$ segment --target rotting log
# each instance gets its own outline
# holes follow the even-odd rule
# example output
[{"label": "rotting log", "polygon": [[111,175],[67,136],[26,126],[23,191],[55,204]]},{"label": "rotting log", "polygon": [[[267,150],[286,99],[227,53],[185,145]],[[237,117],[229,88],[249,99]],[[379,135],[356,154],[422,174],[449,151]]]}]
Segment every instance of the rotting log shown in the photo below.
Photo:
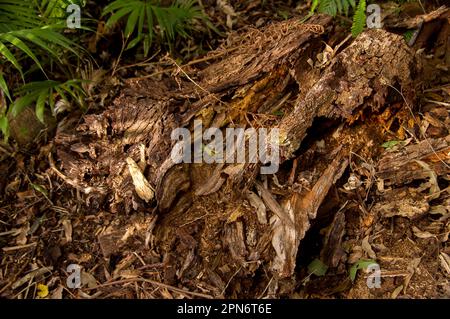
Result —
[{"label": "rotting log", "polygon": [[[332,28],[330,17],[318,15],[312,18],[307,25],[294,19],[229,37],[228,45],[213,52],[222,58],[202,69],[180,68],[174,76],[162,79],[127,80],[119,97],[103,113],[87,115],[75,131],[59,131],[56,139],[58,168],[72,184],[107,191],[93,192],[87,194],[91,209],[101,209],[122,214],[141,213],[158,214],[158,223],[153,232],[156,250],[164,259],[164,280],[168,283],[180,281],[195,288],[199,277],[206,276],[214,296],[223,296],[224,284],[240,273],[239,277],[252,276],[257,269],[269,270],[277,277],[291,277],[294,272],[299,245],[329,191],[346,170],[350,151],[361,150],[371,154],[375,148],[367,126],[351,126],[366,114],[381,112],[389,94],[397,87],[410,106],[414,98],[413,85],[416,69],[413,53],[400,36],[381,30],[367,30],[329,61],[320,61],[320,67],[309,65],[323,49],[323,42]],[[277,189],[275,178],[282,180],[282,175],[258,177],[258,164],[176,164],[170,154],[175,142],[170,139],[172,130],[181,126],[193,130],[193,120],[202,120],[204,127],[268,127],[281,129],[281,162],[297,157],[308,162],[308,151],[297,152],[317,118],[328,119],[342,124],[342,129],[324,136],[327,145],[317,153],[323,157],[307,166],[304,162],[293,172],[294,180],[309,184],[301,189],[281,188],[277,197],[272,193]],[[146,179],[155,190],[155,201],[146,204],[136,193],[127,163],[129,157],[141,168]],[[263,200],[253,199],[253,203],[264,204],[272,213],[267,222],[245,199],[260,195]],[[259,194],[249,193],[258,179]],[[283,118],[273,115],[274,110],[283,110]]]}]

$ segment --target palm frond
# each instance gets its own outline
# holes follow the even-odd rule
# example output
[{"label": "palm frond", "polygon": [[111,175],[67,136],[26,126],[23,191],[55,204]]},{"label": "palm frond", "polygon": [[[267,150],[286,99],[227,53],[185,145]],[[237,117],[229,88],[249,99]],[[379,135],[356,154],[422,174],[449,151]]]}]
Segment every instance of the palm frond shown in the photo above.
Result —
[{"label": "palm frond", "polygon": [[86,0],[33,0],[36,4],[36,5],[40,12],[41,16],[47,19],[53,20],[53,23],[66,18],[67,14],[66,10],[69,5],[74,4],[78,5],[81,7],[85,6]]},{"label": "palm frond", "polygon": [[69,102],[68,96],[70,96],[76,101],[81,101],[83,96],[85,95],[84,91],[79,84],[83,81],[77,80],[70,80],[63,83],[51,80],[47,80],[45,81],[31,82],[24,85],[14,93],[20,96],[22,96],[12,103],[10,110],[13,116],[17,116],[24,108],[35,103],[36,107],[35,111],[38,119],[42,122],[44,122],[44,113],[46,104],[48,104],[53,114],[54,113],[55,105],[55,96],[61,98],[67,102]]},{"label": "palm frond", "polygon": [[36,8],[34,4],[28,1],[14,0],[0,0],[0,33],[8,32],[13,30],[22,29],[32,28],[40,26],[42,23],[40,18],[36,13]]},{"label": "palm frond", "polygon": [[3,74],[3,71],[0,70],[0,90],[11,102],[12,100],[7,84]]},{"label": "palm frond", "polygon": [[46,54],[58,59],[63,51],[69,51],[75,54],[82,48],[74,42],[63,35],[61,31],[65,27],[63,23],[48,24],[48,20],[45,20],[40,12],[43,8],[47,12],[54,12],[57,5],[61,8],[62,3],[68,3],[73,1],[65,0],[44,0],[38,1],[34,0],[30,3],[22,0],[0,0],[0,56],[11,63],[23,76],[22,66],[18,62],[17,51],[32,59],[39,68],[44,71],[37,54],[36,49],[43,50]]},{"label": "palm frond", "polygon": [[6,115],[0,115],[0,131],[3,135],[5,141],[7,141],[9,137],[9,123],[8,119]]},{"label": "palm frond", "polygon": [[163,7],[153,3],[157,1],[136,0],[132,1],[126,0],[116,0],[104,8],[103,15],[112,14],[107,21],[107,26],[112,26],[123,18],[127,18],[125,30],[125,36],[128,40],[132,34],[137,33],[135,38],[131,39],[126,49],[131,49],[143,40],[144,42],[144,54],[147,55],[156,33],[170,44],[175,40],[177,35],[184,38],[189,37],[189,31],[193,22],[197,20],[202,20],[206,22],[206,18],[198,4],[198,0],[176,0],[170,7]]}]

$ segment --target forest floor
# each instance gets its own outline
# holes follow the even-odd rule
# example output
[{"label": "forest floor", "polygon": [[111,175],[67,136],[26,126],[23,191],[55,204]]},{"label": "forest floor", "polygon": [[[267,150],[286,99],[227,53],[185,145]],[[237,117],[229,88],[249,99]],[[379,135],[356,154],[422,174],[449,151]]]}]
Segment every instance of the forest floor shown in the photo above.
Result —
[{"label": "forest floor", "polygon": [[[450,298],[450,10],[432,6],[385,17],[384,31],[369,30],[356,39],[346,37],[340,18],[313,17],[307,29],[294,27],[307,8],[260,8],[254,0],[233,8],[206,7],[215,24],[230,32],[228,40],[211,42],[216,49],[204,55],[195,43],[184,52],[189,59],[183,65],[163,55],[158,62],[137,64],[127,55],[112,73],[93,69],[90,79],[98,78],[89,98],[92,106],[83,116],[71,113],[55,127],[41,131],[28,146],[0,143],[0,297],[10,298]],[[295,149],[286,148],[278,173],[257,177],[249,167],[197,164],[165,167],[170,149],[170,130],[183,122],[190,130],[195,116],[209,123],[228,127],[235,123],[285,128],[291,141],[299,143]],[[154,192],[148,201],[136,194],[128,157],[142,169]],[[69,288],[73,264],[81,266],[81,288]],[[346,93],[363,96],[353,107],[340,104]],[[364,44],[364,39],[380,44],[379,56]],[[333,102],[325,101],[318,105],[317,93],[329,92]],[[283,224],[286,211],[296,225]],[[107,56],[102,43],[98,43],[98,55]],[[418,30],[414,35],[404,39],[406,30]],[[230,111],[229,105],[239,106],[239,112]],[[272,35],[286,27],[282,37]],[[295,126],[304,119],[305,128]]]}]

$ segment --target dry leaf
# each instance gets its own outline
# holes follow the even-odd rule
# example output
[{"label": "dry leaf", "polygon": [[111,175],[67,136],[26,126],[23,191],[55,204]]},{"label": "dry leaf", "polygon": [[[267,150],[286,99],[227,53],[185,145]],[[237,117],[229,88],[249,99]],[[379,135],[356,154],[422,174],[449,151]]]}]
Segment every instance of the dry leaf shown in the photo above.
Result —
[{"label": "dry leaf", "polygon": [[409,283],[421,261],[421,260],[420,256],[419,258],[414,258],[408,266],[407,270],[408,270],[409,273],[406,277],[405,276],[403,293],[406,293],[406,290],[409,284]]},{"label": "dry leaf", "polygon": [[58,288],[55,289],[52,293],[50,297],[52,299],[62,299],[63,297],[63,290],[65,288],[61,285],[59,285]]},{"label": "dry leaf", "polygon": [[376,259],[376,255],[368,241],[369,237],[370,236],[366,236],[362,241],[362,248],[367,254],[371,259]]},{"label": "dry leaf", "polygon": [[62,222],[62,223],[64,230],[66,243],[68,243],[72,242],[72,225],[70,220],[68,219],[64,219]]},{"label": "dry leaf", "polygon": [[48,296],[49,292],[48,286],[44,284],[38,284],[37,287],[37,296],[40,298],[44,298]]},{"label": "dry leaf", "polygon": [[415,226],[413,226],[412,229],[414,233],[415,236],[419,238],[425,239],[427,238],[431,238],[435,237],[435,235],[430,233],[430,232],[425,231],[421,231],[420,229]]},{"label": "dry leaf", "polygon": [[446,253],[442,252],[441,252],[439,256],[441,266],[445,272],[446,272],[448,277],[450,277],[450,258]]},{"label": "dry leaf", "polygon": [[266,206],[265,206],[263,201],[262,200],[258,195],[251,191],[247,191],[247,198],[251,206],[256,209],[256,212],[258,220],[261,224],[267,224],[267,219]]},{"label": "dry leaf", "polygon": [[417,163],[429,173],[430,180],[429,181],[431,185],[430,190],[430,194],[429,199],[434,199],[439,198],[440,194],[440,189],[438,183],[437,175],[435,171],[431,169],[429,165],[423,161],[417,160],[414,161]]},{"label": "dry leaf", "polygon": [[402,290],[403,290],[404,286],[402,285],[401,285],[395,289],[391,294],[391,299],[396,299]]},{"label": "dry leaf", "polygon": [[240,217],[243,215],[242,211],[239,205],[228,218],[226,223],[230,223],[234,222]]},{"label": "dry leaf", "polygon": [[362,258],[362,250],[361,246],[355,246],[352,248],[352,252],[349,257],[347,262],[350,264],[354,264],[355,263]]},{"label": "dry leaf", "polygon": [[20,233],[18,235],[16,239],[16,244],[20,246],[23,245],[25,245],[27,242],[27,236],[30,229],[29,224],[30,223],[25,223],[27,224],[19,229]]},{"label": "dry leaf", "polygon": [[86,272],[82,271],[81,276],[81,282],[82,286],[86,286],[89,288],[93,288],[97,287],[97,282],[94,276],[93,275]]}]

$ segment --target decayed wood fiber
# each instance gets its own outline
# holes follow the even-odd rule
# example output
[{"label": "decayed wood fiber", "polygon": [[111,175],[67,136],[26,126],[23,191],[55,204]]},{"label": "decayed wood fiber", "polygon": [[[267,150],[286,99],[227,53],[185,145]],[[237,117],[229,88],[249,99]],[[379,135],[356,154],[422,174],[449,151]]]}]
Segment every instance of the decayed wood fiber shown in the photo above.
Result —
[{"label": "decayed wood fiber", "polygon": [[[312,69],[307,62],[324,48],[322,43],[331,27],[329,17],[317,16],[307,25],[302,25],[296,20],[290,20],[241,35],[244,41],[230,40],[229,46],[219,49],[219,53],[229,50],[220,60],[201,70],[187,70],[162,80],[129,80],[114,104],[101,114],[88,115],[75,132],[58,132],[57,147],[61,170],[71,181],[101,189],[106,189],[106,193],[90,194],[101,208],[120,213],[141,212],[158,212],[160,227],[156,227],[156,242],[165,255],[168,282],[176,280],[174,269],[178,270],[179,279],[189,276],[192,280],[201,273],[211,274],[211,281],[221,283],[211,263],[218,269],[228,269],[232,273],[240,267],[251,273],[263,266],[282,278],[293,275],[299,245],[329,190],[347,167],[347,154],[352,146],[350,141],[328,151],[336,158],[329,158],[317,164],[317,178],[309,191],[290,193],[280,205],[268,205],[268,223],[260,223],[266,219],[247,211],[244,201],[258,174],[257,165],[212,165],[174,164],[169,155],[173,145],[169,135],[174,128],[182,126],[192,129],[192,123],[195,118],[204,120],[206,126],[256,126],[260,123],[280,129],[282,162],[292,158],[304,139],[307,131],[318,116],[352,124],[362,112],[379,111],[392,87],[400,88],[406,99],[410,99],[415,66],[413,54],[401,37],[382,30],[369,30],[354,40],[352,44],[335,55],[325,69]],[[126,162],[129,157],[139,164],[141,144],[145,146],[145,164],[144,174],[157,193],[154,203],[146,203],[137,196]],[[288,101],[283,119],[271,117],[267,111],[282,101]],[[309,77],[308,86],[296,82]],[[180,249],[188,241],[189,249]]]}]

